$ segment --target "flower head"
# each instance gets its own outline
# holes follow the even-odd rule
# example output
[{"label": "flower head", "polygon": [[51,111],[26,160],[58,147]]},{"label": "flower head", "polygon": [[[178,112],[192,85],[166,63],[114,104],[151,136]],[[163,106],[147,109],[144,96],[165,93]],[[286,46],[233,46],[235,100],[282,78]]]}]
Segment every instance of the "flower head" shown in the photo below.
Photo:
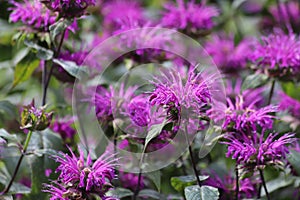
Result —
[{"label": "flower head", "polygon": [[272,164],[278,164],[282,159],[286,158],[286,156],[289,152],[288,145],[293,143],[297,141],[295,134],[291,133],[287,133],[282,136],[278,137],[278,133],[273,134],[273,133],[269,134],[265,139],[263,132],[259,137],[258,133],[254,133],[250,137],[244,134],[240,135],[236,134],[228,134],[224,137],[229,141],[223,143],[228,145],[228,151],[226,155],[227,157],[231,157],[236,160],[238,164],[242,164],[245,166],[250,166],[255,165],[253,166]]},{"label": "flower head", "polygon": [[288,111],[292,116],[296,118],[300,118],[300,102],[297,100],[289,96],[282,92],[280,95],[281,99],[279,106],[279,110],[286,111]]},{"label": "flower head", "polygon": [[[108,151],[103,154],[94,162],[91,159],[89,154],[85,160],[83,150],[79,149],[80,154],[78,158],[69,148],[71,155],[61,153],[53,158],[60,164],[55,171],[60,173],[58,178],[60,182],[66,185],[71,185],[73,189],[81,191],[85,194],[94,193],[98,194],[100,197],[104,197],[106,193],[111,186],[111,181],[115,176],[114,172],[114,168],[116,165],[116,160],[114,154],[109,155]],[[58,188],[54,187],[51,193],[55,196],[56,195],[61,196],[61,190],[65,193],[66,188],[63,189],[63,186]]]},{"label": "flower head", "polygon": [[51,10],[55,12],[58,12],[61,17],[71,18],[78,17],[79,17],[85,14],[86,8],[89,6],[95,5],[95,0],[43,0],[42,2]]},{"label": "flower head", "polygon": [[231,99],[227,98],[228,106],[225,112],[225,121],[223,125],[224,130],[225,129],[234,129],[234,131],[240,132],[255,131],[257,130],[257,126],[259,126],[266,129],[271,129],[273,125],[273,120],[275,117],[270,113],[274,113],[278,110],[276,106],[271,105],[261,108],[257,108],[254,106],[256,102],[257,101],[253,101],[250,105],[245,105],[244,100],[244,96],[240,95],[235,98],[235,103],[233,103]]},{"label": "flower head", "polygon": [[10,21],[15,23],[19,21],[21,21],[23,24],[38,30],[44,31],[48,31],[50,25],[54,24],[56,20],[57,16],[57,14],[53,13],[49,10],[38,0],[24,0],[24,3],[20,3],[14,0],[10,0],[10,3],[15,7],[13,7],[9,9],[13,11],[10,15]]},{"label": "flower head", "polygon": [[76,135],[76,130],[71,126],[74,122],[74,119],[70,118],[71,119],[64,118],[66,119],[57,119],[52,123],[51,128],[54,132],[58,133],[66,143],[68,143],[72,141],[74,137],[75,133]]},{"label": "flower head", "polygon": [[247,39],[242,40],[239,44],[235,44],[233,36],[228,36],[230,37],[223,35],[219,36],[217,35],[213,35],[212,40],[206,43],[205,48],[209,55],[211,55],[216,65],[224,72],[231,73],[235,73],[235,72],[245,68],[246,66],[248,57],[252,50],[251,47],[251,40]]},{"label": "flower head", "polygon": [[139,126],[143,127],[148,125],[150,121],[150,114],[149,105],[146,98],[141,95],[140,95],[133,98],[128,105],[128,112],[131,119],[137,126]]},{"label": "flower head", "polygon": [[200,31],[207,30],[211,29],[214,25],[213,18],[219,15],[218,9],[212,6],[208,6],[203,4],[198,4],[192,1],[186,3],[182,0],[177,0],[177,5],[170,3],[166,3],[164,7],[166,10],[163,14],[162,21],[162,25],[167,27],[174,28],[181,30],[190,30],[195,33]]},{"label": "flower head", "polygon": [[[120,172],[120,174],[119,176],[122,187],[133,190],[133,192],[136,188],[138,184],[138,178],[139,180],[138,174],[130,173],[129,173]],[[146,177],[142,176],[140,178],[140,184],[139,188],[142,189],[145,187],[145,178]]]},{"label": "flower head", "polygon": [[268,36],[262,37],[262,42],[257,44],[255,49],[249,57],[252,62],[256,65],[256,68],[262,71],[267,71],[271,76],[280,77],[285,77],[289,75],[297,77],[300,71],[300,43],[299,38],[295,35],[291,33],[287,35],[280,30],[276,30],[273,34],[269,34]]}]

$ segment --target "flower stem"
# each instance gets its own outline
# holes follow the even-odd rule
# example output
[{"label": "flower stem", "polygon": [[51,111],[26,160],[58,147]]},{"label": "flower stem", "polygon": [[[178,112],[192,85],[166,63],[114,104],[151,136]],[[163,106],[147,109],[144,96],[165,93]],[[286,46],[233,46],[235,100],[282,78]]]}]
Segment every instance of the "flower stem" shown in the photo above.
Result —
[{"label": "flower stem", "polygon": [[10,189],[13,183],[14,179],[15,179],[21,164],[25,154],[26,154],[27,149],[30,139],[32,135],[32,131],[30,131],[27,135],[24,146],[22,152],[22,153],[19,159],[16,167],[13,174],[11,179],[9,183],[5,189],[1,192],[1,194],[5,194],[5,193],[9,192]]},{"label": "flower stem", "polygon": [[[52,77],[54,67],[53,66],[53,62],[49,72],[48,77],[46,73],[48,71],[45,71],[45,75],[44,75],[45,77],[43,81],[44,81],[43,95],[42,100],[42,105],[45,105],[46,103],[47,92],[50,80],[51,80],[51,75]],[[65,35],[66,31],[66,29],[65,29],[62,34],[61,37],[57,50],[55,52],[54,56],[56,59],[59,55],[61,50]],[[44,67],[47,68],[47,65]]]},{"label": "flower stem", "polygon": [[272,97],[274,92],[275,84],[275,80],[272,80],[272,83],[269,95],[268,100],[268,105],[272,104],[271,103]]},{"label": "flower stem", "polygon": [[262,183],[263,186],[268,200],[270,200],[270,197],[267,189],[266,184],[264,177],[263,172],[260,168],[259,170],[260,176]]},{"label": "flower stem", "polygon": [[235,173],[236,171],[236,200],[240,199],[239,198],[239,175],[238,168],[238,164],[236,164]]},{"label": "flower stem", "polygon": [[142,169],[141,167],[138,175],[138,180],[136,188],[134,192],[134,195],[132,196],[132,200],[136,200],[137,199],[137,195],[138,195],[140,189],[140,185],[142,173]]}]

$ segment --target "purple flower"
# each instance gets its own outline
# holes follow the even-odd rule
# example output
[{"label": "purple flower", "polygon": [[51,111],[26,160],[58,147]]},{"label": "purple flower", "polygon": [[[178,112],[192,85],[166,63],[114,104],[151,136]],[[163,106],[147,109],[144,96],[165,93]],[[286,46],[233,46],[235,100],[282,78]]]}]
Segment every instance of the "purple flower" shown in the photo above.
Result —
[{"label": "purple flower", "polygon": [[102,86],[98,86],[94,95],[92,99],[93,103],[95,106],[95,110],[98,121],[99,120],[103,122],[110,120],[112,114],[111,101],[111,94],[107,89]]},{"label": "purple flower", "polygon": [[47,188],[41,191],[49,193],[51,194],[51,196],[50,200],[64,200],[77,199],[81,199],[83,195],[81,191],[77,189],[73,188],[66,188],[64,185],[57,182],[52,182],[52,184],[45,184],[44,187]]},{"label": "purple flower", "polygon": [[254,101],[249,105],[245,105],[244,100],[244,96],[240,95],[235,98],[235,103],[233,103],[231,99],[227,98],[228,106],[226,110],[225,111],[225,121],[223,125],[223,129],[234,129],[235,132],[240,132],[255,131],[257,130],[257,126],[259,126],[265,129],[271,129],[273,125],[273,120],[275,117],[270,113],[274,113],[278,110],[276,106],[270,105],[265,107],[259,108],[257,108],[253,105],[255,105],[256,101]]},{"label": "purple flower", "polygon": [[[138,174],[130,173],[120,172],[119,178],[121,183],[122,187],[133,190],[133,191],[136,190],[138,183]],[[143,175],[142,177],[141,175],[140,184],[139,188],[142,189],[145,187],[145,179]]]},{"label": "purple flower", "polygon": [[296,118],[300,118],[300,102],[298,100],[294,99],[291,97],[282,92],[281,91],[280,96],[281,98],[279,106],[279,110],[286,111],[288,111],[292,116]]},{"label": "purple flower", "polygon": [[14,5],[14,7],[9,9],[13,11],[10,15],[10,21],[14,23],[20,21],[25,25],[29,26],[35,29],[42,31],[48,31],[49,26],[55,23],[57,16],[57,14],[53,13],[49,10],[38,0],[34,0],[32,1],[28,0],[24,0],[24,3],[20,3],[16,1],[12,0],[8,1],[13,5]]},{"label": "purple flower", "polygon": [[278,137],[279,133],[270,133],[264,140],[264,132],[259,137],[258,133],[253,133],[251,136],[243,134],[228,134],[224,137],[229,141],[223,143],[228,145],[228,150],[226,156],[236,160],[237,164],[242,164],[245,166],[251,166],[252,163],[256,166],[261,165],[274,164],[278,164],[282,159],[286,158],[286,156],[289,152],[288,145],[293,143],[297,141],[295,134],[291,133],[287,133],[282,136]]},{"label": "purple flower", "polygon": [[209,55],[211,55],[216,65],[224,72],[231,73],[235,73],[245,68],[247,64],[247,60],[252,50],[251,49],[251,40],[249,39],[245,39],[238,43],[240,44],[235,44],[234,39],[232,35],[228,37],[229,36],[221,35],[213,35],[211,41],[207,42],[205,46],[205,48]]},{"label": "purple flower", "polygon": [[[232,175],[227,175],[223,177],[219,177],[217,174],[213,173],[213,175],[209,178],[203,182],[205,183],[203,184],[218,188],[223,190],[223,194],[220,198],[221,200],[226,199],[229,197],[233,196],[236,190],[236,182],[235,177],[231,176]],[[254,196],[257,192],[256,191],[255,183],[249,178],[245,178],[239,181],[239,198],[250,198]]]},{"label": "purple flower", "polygon": [[58,12],[60,17],[70,18],[79,17],[85,14],[86,8],[89,6],[95,5],[95,0],[43,0],[42,2],[51,10],[54,12]]},{"label": "purple flower", "polygon": [[69,119],[65,118],[66,119],[57,119],[52,123],[51,128],[54,132],[58,133],[66,143],[71,143],[73,140],[76,133],[76,130],[71,126],[74,122],[74,119],[70,118]]},{"label": "purple flower", "polygon": [[148,125],[150,121],[150,116],[149,103],[148,103],[146,98],[140,95],[133,98],[128,105],[128,112],[131,119],[137,126],[139,126],[143,127]]},{"label": "purple flower", "polygon": [[163,14],[162,21],[162,25],[167,27],[174,28],[181,30],[188,30],[192,32],[192,33],[196,33],[200,31],[207,30],[211,29],[214,25],[213,18],[219,15],[219,12],[216,7],[204,5],[204,3],[198,4],[192,1],[186,3],[182,0],[177,0],[177,5],[169,2],[164,5],[165,9],[166,9]]},{"label": "purple flower", "polygon": [[285,24],[288,28],[292,28],[289,26],[295,27],[295,28],[299,27],[300,23],[299,14],[300,16],[299,3],[296,1],[289,1],[285,2],[280,2],[279,5],[272,5],[269,9],[269,11],[273,17],[274,23],[276,23],[272,26],[282,26],[282,24]]},{"label": "purple flower", "polygon": [[105,194],[111,186],[111,181],[115,176],[114,172],[114,168],[117,164],[116,163],[115,155],[107,152],[103,154],[93,163],[91,159],[89,154],[85,160],[83,150],[79,149],[80,156],[78,158],[69,148],[71,155],[61,153],[59,156],[54,156],[56,162],[59,162],[59,165],[55,172],[60,172],[59,176],[59,180],[66,185],[71,185],[75,186],[75,189],[79,189],[84,191],[88,193],[96,193],[101,196]]},{"label": "purple flower", "polygon": [[282,77],[287,75],[291,75],[296,77],[300,70],[300,43],[299,38],[295,35],[291,33],[287,35],[283,33],[283,32],[279,30],[275,30],[274,34],[270,34],[266,37],[262,37],[262,43],[257,42],[255,49],[251,55],[249,56],[251,61],[256,65],[256,68],[263,72],[266,71],[272,76],[278,77]]},{"label": "purple flower", "polygon": [[105,28],[111,30],[115,30],[119,29],[124,19],[133,20],[139,22],[143,22],[144,20],[144,12],[139,2],[134,0],[112,0],[114,1],[109,1],[105,2],[101,10],[102,13],[104,17],[104,23],[103,21]]}]

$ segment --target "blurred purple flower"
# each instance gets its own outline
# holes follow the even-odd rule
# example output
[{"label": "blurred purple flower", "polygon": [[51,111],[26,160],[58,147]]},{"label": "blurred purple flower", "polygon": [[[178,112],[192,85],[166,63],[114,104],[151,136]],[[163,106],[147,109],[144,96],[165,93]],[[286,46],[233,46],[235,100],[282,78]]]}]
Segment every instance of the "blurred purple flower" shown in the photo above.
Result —
[{"label": "blurred purple flower", "polygon": [[146,98],[141,95],[140,95],[133,98],[128,105],[128,112],[131,119],[137,126],[139,126],[143,127],[148,125],[150,121],[150,112],[149,103],[147,102],[147,98]]},{"label": "blurred purple flower", "polygon": [[35,29],[42,31],[47,31],[49,30],[49,26],[55,23],[56,22],[57,14],[53,13],[49,10],[38,0],[26,0],[22,3],[20,3],[14,0],[9,0],[9,2],[15,6],[9,9],[13,11],[10,15],[10,21],[14,23],[20,21],[25,25],[29,26]]},{"label": "blurred purple flower", "polygon": [[254,67],[264,72],[266,69],[270,75],[277,77],[281,77],[287,75],[297,76],[300,71],[300,43],[299,39],[296,35],[291,33],[287,35],[283,33],[283,31],[277,29],[274,33],[267,36],[261,38],[262,42],[261,43],[257,42],[255,49],[249,57],[252,62],[257,66]]},{"label": "blurred purple flower", "polygon": [[247,64],[247,60],[252,50],[251,48],[252,42],[250,39],[244,39],[240,42],[237,44],[235,44],[233,36],[217,35],[213,35],[211,40],[210,41],[206,43],[205,48],[209,55],[211,55],[215,63],[223,72],[232,73],[236,73],[241,70],[245,68]]},{"label": "blurred purple flower", "polygon": [[54,12],[58,12],[60,17],[70,18],[79,17],[85,14],[86,10],[87,7],[90,6],[95,5],[95,0],[42,0],[42,1],[50,10]]},{"label": "blurred purple flower", "polygon": [[259,108],[255,108],[254,104],[258,101],[254,101],[249,105],[245,105],[243,96],[240,95],[235,97],[235,103],[233,103],[231,99],[227,98],[228,107],[225,111],[225,120],[223,125],[223,129],[233,129],[238,132],[256,131],[258,126],[265,129],[271,129],[273,125],[273,120],[276,116],[270,115],[278,110],[276,106],[270,105],[265,107]]},{"label": "blurred purple flower", "polygon": [[248,166],[253,164],[256,166],[261,165],[274,164],[278,164],[282,159],[286,158],[286,155],[290,152],[287,146],[292,144],[296,142],[295,134],[291,133],[287,133],[282,136],[278,137],[279,133],[270,133],[264,140],[264,132],[259,137],[258,133],[254,133],[250,136],[245,134],[228,134],[224,137],[229,141],[227,142],[221,142],[228,145],[228,150],[226,156],[236,160],[237,164],[243,164],[244,166]]},{"label": "blurred purple flower", "polygon": [[191,30],[192,32],[196,32],[200,30],[209,30],[214,26],[213,17],[219,16],[219,12],[217,8],[213,6],[208,6],[203,3],[198,4],[193,0],[189,2],[185,3],[184,0],[177,0],[177,5],[168,1],[164,6],[166,10],[164,11],[162,19],[162,25],[167,27],[174,28],[181,30]]},{"label": "blurred purple flower", "polygon": [[83,195],[81,191],[78,189],[73,188],[69,188],[67,189],[64,185],[54,181],[52,184],[45,184],[44,187],[47,188],[41,191],[49,193],[51,194],[50,200],[64,200],[77,199],[81,199],[82,195]]},{"label": "blurred purple flower", "polygon": [[279,110],[286,111],[288,111],[292,116],[296,118],[300,118],[300,102],[298,100],[294,99],[291,97],[282,92],[280,94],[281,99],[279,105]]},{"label": "blurred purple flower", "polygon": [[[204,185],[207,185],[218,188],[223,190],[223,194],[220,198],[221,200],[229,199],[227,198],[233,196],[236,190],[236,182],[235,178],[230,175],[227,175],[223,177],[219,177],[218,175],[214,173],[214,174],[204,181]],[[254,196],[257,192],[256,191],[255,183],[249,178],[244,178],[246,179],[241,179],[239,182],[239,198],[250,198]]]},{"label": "blurred purple flower", "polygon": [[62,119],[58,119],[54,120],[54,121],[51,126],[50,126],[52,130],[60,135],[65,142],[67,144],[71,143],[73,140],[76,133],[76,130],[71,126],[74,122],[74,119],[72,118],[66,118]]},{"label": "blurred purple flower", "polygon": [[[138,174],[130,173],[120,172],[119,177],[122,187],[129,189],[132,189],[130,190],[135,191],[137,187],[138,183]],[[139,188],[141,189],[145,188],[145,180],[144,176],[141,176],[140,183],[140,184]]]},{"label": "blurred purple flower", "polygon": [[96,193],[101,196],[105,194],[111,186],[111,181],[115,176],[114,172],[114,168],[117,164],[116,163],[115,155],[107,152],[103,154],[93,163],[89,154],[85,160],[83,150],[79,149],[80,156],[78,157],[74,154],[70,148],[69,148],[71,155],[61,153],[59,156],[54,156],[54,158],[59,164],[58,169],[57,167],[56,172],[60,172],[59,176],[59,180],[66,185],[71,184],[77,187],[74,189],[79,189],[84,191],[88,193]]},{"label": "blurred purple flower", "polygon": [[112,0],[114,1],[109,1],[105,2],[101,10],[102,13],[104,17],[104,21],[103,22],[106,29],[111,30],[118,30],[121,26],[122,22],[124,19],[133,20],[139,22],[140,22],[144,21],[143,10],[141,6],[139,1],[131,0]]}]

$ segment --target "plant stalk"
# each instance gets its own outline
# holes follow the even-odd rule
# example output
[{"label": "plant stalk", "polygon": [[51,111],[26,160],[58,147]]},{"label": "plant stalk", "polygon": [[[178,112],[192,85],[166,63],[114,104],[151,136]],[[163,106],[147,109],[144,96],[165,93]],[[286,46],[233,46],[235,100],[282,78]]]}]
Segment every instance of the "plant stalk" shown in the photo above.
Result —
[{"label": "plant stalk", "polygon": [[269,95],[268,100],[268,105],[272,104],[271,103],[272,97],[274,92],[275,84],[275,80],[272,80],[272,83]]},{"label": "plant stalk", "polygon": [[31,131],[27,134],[25,142],[22,152],[22,153],[19,159],[16,167],[9,183],[7,186],[1,193],[2,194],[8,193],[17,175],[18,171],[20,167],[25,154],[26,154],[27,149],[29,144],[30,139],[32,135],[32,131]]},{"label": "plant stalk", "polygon": [[270,200],[270,198],[267,188],[263,173],[263,172],[260,168],[259,170],[260,176],[262,183],[263,186],[268,200]]},{"label": "plant stalk", "polygon": [[235,173],[236,171],[236,200],[239,200],[239,175],[238,168],[238,164],[236,164]]}]

